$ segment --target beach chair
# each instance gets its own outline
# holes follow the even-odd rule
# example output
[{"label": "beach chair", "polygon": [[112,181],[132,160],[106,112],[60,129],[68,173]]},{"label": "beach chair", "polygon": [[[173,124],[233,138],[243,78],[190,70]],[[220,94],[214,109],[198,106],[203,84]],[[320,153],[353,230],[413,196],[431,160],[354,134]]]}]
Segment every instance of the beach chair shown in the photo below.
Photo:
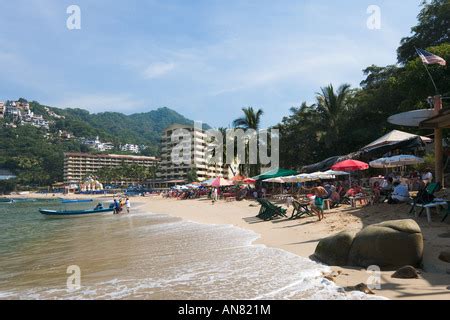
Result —
[{"label": "beach chair", "polygon": [[298,219],[306,215],[309,216],[313,216],[313,214],[308,206],[309,204],[305,202],[303,203],[300,202],[296,200],[294,200],[293,203],[294,211],[293,209],[292,215],[290,219]]},{"label": "beach chair", "polygon": [[269,201],[266,199],[257,199],[258,203],[261,204],[260,212],[257,216],[257,217],[266,221],[271,220],[277,216],[282,217],[287,217],[286,212],[287,210],[273,204]]},{"label": "beach chair", "polygon": [[450,201],[447,201],[448,206],[447,207],[447,211],[446,209],[445,215],[442,220],[441,222],[445,222],[445,221],[450,214]]},{"label": "beach chair", "polygon": [[[412,199],[410,214],[411,214],[416,211],[415,210],[418,203],[419,204],[425,205],[430,203],[433,202],[434,198],[434,193],[438,192],[441,188],[441,185],[438,183],[429,183],[427,187],[419,191],[419,192],[416,197]],[[421,216],[425,209],[423,205],[422,208],[419,214],[419,216]]]}]

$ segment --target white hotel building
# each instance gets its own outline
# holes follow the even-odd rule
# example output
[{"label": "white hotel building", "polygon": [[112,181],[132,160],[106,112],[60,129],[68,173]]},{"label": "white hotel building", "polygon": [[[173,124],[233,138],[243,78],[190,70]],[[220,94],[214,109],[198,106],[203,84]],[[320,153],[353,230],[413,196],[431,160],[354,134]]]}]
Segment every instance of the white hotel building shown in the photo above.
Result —
[{"label": "white hotel building", "polygon": [[[194,169],[200,182],[202,181],[220,176],[226,176],[229,172],[220,164],[210,164],[206,162],[207,135],[200,129],[193,126],[185,125],[175,124],[167,128],[166,128],[162,136],[161,151],[161,161],[159,171],[159,178],[168,181],[186,181],[188,173]],[[179,141],[172,141],[172,134],[179,129],[185,130],[191,139],[191,143],[185,142],[183,147],[187,148],[191,147],[191,152],[190,159],[183,159],[190,164],[185,163],[181,164],[175,164],[172,160],[172,149],[179,144]],[[177,135],[178,139],[182,137],[182,135]]]}]

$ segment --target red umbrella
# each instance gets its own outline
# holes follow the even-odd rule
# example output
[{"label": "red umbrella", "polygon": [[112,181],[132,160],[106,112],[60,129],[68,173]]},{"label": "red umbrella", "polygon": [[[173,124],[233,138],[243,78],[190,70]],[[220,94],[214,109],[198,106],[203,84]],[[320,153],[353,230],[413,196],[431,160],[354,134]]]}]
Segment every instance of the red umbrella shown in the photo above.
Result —
[{"label": "red umbrella", "polygon": [[347,160],[340,162],[332,166],[332,170],[339,171],[351,172],[355,171],[366,170],[369,168],[369,164],[360,161],[354,160]]},{"label": "red umbrella", "polygon": [[[369,166],[368,164],[360,161],[354,160],[346,160],[338,163],[333,166],[332,165],[332,170],[339,171],[349,172],[366,170],[370,167]],[[351,186],[351,175],[349,175],[349,182]]]},{"label": "red umbrella", "polygon": [[248,179],[244,179],[243,182],[247,184],[255,184],[256,182],[256,180],[255,179],[247,178]]}]

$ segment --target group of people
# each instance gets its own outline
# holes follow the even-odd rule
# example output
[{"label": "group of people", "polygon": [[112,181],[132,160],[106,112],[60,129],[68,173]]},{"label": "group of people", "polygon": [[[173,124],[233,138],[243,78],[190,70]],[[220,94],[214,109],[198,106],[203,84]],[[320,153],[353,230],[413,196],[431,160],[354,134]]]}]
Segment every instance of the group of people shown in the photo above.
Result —
[{"label": "group of people", "polygon": [[128,197],[124,198],[120,198],[118,199],[114,197],[113,200],[113,202],[114,214],[118,214],[122,213],[124,206],[126,209],[128,214],[129,212],[130,214],[131,207],[131,203],[129,198]]}]

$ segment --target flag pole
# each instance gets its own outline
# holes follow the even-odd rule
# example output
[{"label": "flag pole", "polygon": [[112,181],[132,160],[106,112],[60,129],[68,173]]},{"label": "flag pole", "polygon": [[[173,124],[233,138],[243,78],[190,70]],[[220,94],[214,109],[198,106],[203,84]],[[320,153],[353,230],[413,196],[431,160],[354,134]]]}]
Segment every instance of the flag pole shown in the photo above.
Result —
[{"label": "flag pole", "polygon": [[[439,91],[433,78],[427,66],[423,61],[422,59],[421,59],[423,66],[424,66],[427,73],[430,78],[433,85],[435,89],[436,95],[439,95]],[[417,48],[415,47],[416,52],[419,56],[420,57],[421,55]]]}]

